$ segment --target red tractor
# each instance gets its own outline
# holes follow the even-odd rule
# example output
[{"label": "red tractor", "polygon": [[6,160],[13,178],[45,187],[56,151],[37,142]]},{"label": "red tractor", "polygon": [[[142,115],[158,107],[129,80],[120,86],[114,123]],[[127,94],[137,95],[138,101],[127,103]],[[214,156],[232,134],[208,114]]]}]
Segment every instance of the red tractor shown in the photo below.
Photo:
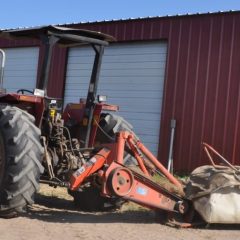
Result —
[{"label": "red tractor", "polygon": [[[111,36],[92,31],[66,28],[53,26],[17,30],[9,30],[1,32],[0,36],[12,39],[30,38],[39,40],[45,47],[44,59],[39,84],[36,90],[20,89],[15,93],[5,93],[5,89],[1,89],[0,102],[0,141],[1,153],[0,210],[1,216],[10,216],[15,215],[27,205],[33,203],[33,197],[39,186],[40,181],[54,187],[58,186],[67,187],[69,192],[80,209],[90,211],[103,210],[117,207],[126,200],[131,200],[148,207],[173,211],[186,212],[186,202],[180,196],[169,191],[158,185],[151,180],[151,175],[159,169],[178,187],[182,192],[182,187],[178,180],[171,175],[140,142],[136,135],[132,131],[132,126],[122,118],[108,112],[118,110],[118,106],[103,104],[104,96],[97,96],[97,90],[100,70],[104,47],[114,40]],[[88,91],[87,100],[81,99],[80,103],[69,103],[62,112],[62,99],[51,98],[47,94],[47,90],[51,58],[53,48],[56,44],[66,47],[87,44],[93,47],[95,57]],[[134,162],[135,170],[130,169]]]},{"label": "red tractor", "polygon": [[[97,96],[100,69],[104,49],[114,38],[105,34],[91,31],[52,26],[44,27],[1,31],[0,37],[15,39],[30,38],[39,40],[44,46],[45,51],[40,80],[37,88],[33,91],[26,89],[20,89],[15,93],[7,93],[1,86],[0,103],[0,217],[14,217],[29,204],[33,203],[33,197],[39,186],[39,182],[45,183],[55,187],[59,186],[67,188],[77,206],[82,210],[95,211],[117,208],[125,201],[132,201],[166,215],[182,217],[184,222],[191,222],[192,203],[186,199],[182,183],[171,174],[164,167],[142,143],[132,130],[132,126],[122,118],[109,112],[118,110],[117,106],[104,104],[104,96]],[[57,44],[64,47],[89,44],[92,48],[95,55],[88,92],[87,99],[81,99],[79,103],[69,103],[63,111],[62,100],[47,96],[47,88],[53,47]],[[155,181],[157,175],[164,176],[168,181]]]}]

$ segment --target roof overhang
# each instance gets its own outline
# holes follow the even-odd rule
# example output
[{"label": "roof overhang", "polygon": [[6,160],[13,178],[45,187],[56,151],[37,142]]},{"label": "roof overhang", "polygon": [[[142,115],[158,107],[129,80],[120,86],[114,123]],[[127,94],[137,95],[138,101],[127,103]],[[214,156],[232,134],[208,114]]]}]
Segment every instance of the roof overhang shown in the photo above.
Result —
[{"label": "roof overhang", "polygon": [[32,28],[22,29],[6,30],[0,31],[0,37],[11,39],[22,39],[22,38],[43,40],[42,39],[43,36],[54,36],[58,38],[58,44],[67,47],[73,45],[93,44],[100,45],[108,45],[108,42],[116,41],[112,36],[99,32],[82,29],[78,29],[62,27],[49,25],[49,26],[36,27]]}]

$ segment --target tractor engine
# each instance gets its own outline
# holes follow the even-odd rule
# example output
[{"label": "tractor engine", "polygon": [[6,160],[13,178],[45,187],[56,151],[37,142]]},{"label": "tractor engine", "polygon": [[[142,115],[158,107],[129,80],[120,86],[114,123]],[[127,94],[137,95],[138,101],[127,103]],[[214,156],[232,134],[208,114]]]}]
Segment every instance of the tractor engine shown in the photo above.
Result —
[{"label": "tractor engine", "polygon": [[64,126],[64,121],[61,116],[57,109],[56,104],[51,103],[49,108],[45,115],[43,123],[42,132],[43,143],[45,150],[45,157],[43,163],[46,171],[45,172],[46,177],[51,180],[55,180],[63,182],[69,181],[69,178],[72,172],[80,168],[85,162],[89,154],[82,154],[80,150],[80,144],[77,138],[72,138],[70,132],[68,128]]}]

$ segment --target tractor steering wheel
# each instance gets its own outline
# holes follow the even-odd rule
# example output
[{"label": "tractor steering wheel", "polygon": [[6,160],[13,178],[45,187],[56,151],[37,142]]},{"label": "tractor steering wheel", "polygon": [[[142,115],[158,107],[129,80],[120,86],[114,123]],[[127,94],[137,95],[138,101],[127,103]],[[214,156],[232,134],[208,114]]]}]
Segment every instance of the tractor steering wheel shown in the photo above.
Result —
[{"label": "tractor steering wheel", "polygon": [[24,92],[31,93],[29,94],[34,94],[34,92],[30,90],[24,89],[21,89],[17,90],[18,95],[19,93],[24,94]]}]

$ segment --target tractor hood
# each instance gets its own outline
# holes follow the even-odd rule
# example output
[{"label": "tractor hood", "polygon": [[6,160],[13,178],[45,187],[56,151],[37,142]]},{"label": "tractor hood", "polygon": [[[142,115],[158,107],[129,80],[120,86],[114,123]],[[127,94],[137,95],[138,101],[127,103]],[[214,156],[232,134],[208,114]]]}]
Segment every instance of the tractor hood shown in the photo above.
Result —
[{"label": "tractor hood", "polygon": [[99,32],[82,29],[78,29],[62,27],[58,26],[48,25],[50,26],[45,26],[30,28],[7,30],[0,31],[0,37],[11,39],[27,38],[34,39],[42,40],[43,36],[54,36],[59,38],[58,43],[63,46],[68,47],[72,45],[92,44],[103,45],[108,45],[108,42],[115,41],[115,38],[109,35]]}]

